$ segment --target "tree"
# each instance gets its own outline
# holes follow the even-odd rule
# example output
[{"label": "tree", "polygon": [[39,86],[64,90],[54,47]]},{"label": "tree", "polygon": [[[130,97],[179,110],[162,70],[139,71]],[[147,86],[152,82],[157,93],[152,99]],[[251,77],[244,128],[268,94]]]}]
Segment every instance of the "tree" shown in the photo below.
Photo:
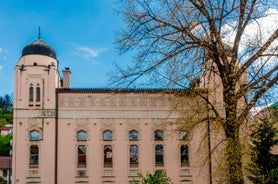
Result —
[{"label": "tree", "polygon": [[171,179],[165,175],[167,174],[163,172],[159,172],[157,171],[153,174],[147,173],[145,176],[141,174],[139,174],[140,178],[140,180],[134,180],[130,183],[135,184],[171,184]]},{"label": "tree", "polygon": [[12,99],[12,97],[6,94],[5,96],[1,97],[0,98],[0,110],[1,108],[4,113],[8,113],[12,111],[13,104]]},{"label": "tree", "polygon": [[273,148],[278,145],[278,131],[277,127],[278,119],[278,102],[273,104],[269,107],[267,107],[260,111],[255,117],[255,128],[252,133],[250,137],[252,141],[250,145],[250,161],[248,165],[247,170],[249,174],[248,177],[253,183],[258,184],[271,184],[278,183],[278,157],[277,153],[273,152]]},{"label": "tree", "polygon": [[7,95],[3,96],[5,97],[0,97],[0,127],[1,127],[7,124],[12,124],[13,120],[13,105],[11,96]]},{"label": "tree", "polygon": [[[137,52],[133,65],[124,68],[117,66],[117,71],[111,75],[117,85],[130,85],[140,78],[147,76],[151,82],[167,87],[171,86],[183,88],[188,88],[191,81],[209,71],[219,76],[223,90],[222,95],[223,106],[217,107],[207,95],[201,96],[208,104],[209,108],[213,113],[213,120],[218,121],[225,133],[226,140],[225,149],[228,172],[228,184],[244,183],[242,164],[242,151],[240,143],[240,127],[246,123],[251,108],[277,84],[278,76],[278,62],[274,62],[278,54],[277,41],[278,33],[277,24],[271,23],[272,29],[268,30],[263,26],[265,18],[269,21],[277,16],[277,1],[251,0],[234,0],[230,1],[210,0],[160,0],[156,1],[146,0],[121,0],[119,4],[119,12],[122,16],[127,26],[119,32],[116,42],[121,54],[131,50]],[[204,67],[207,60],[211,60],[213,68]],[[241,79],[247,75],[247,81],[242,83]],[[250,35],[251,32],[256,34]]]},{"label": "tree", "polygon": [[13,137],[9,134],[5,135],[1,135],[0,133],[0,156],[9,156],[10,154],[11,147],[10,142],[12,138]]},{"label": "tree", "polygon": [[273,121],[273,117],[264,117],[260,122],[256,128],[251,135],[250,156],[250,162],[247,169],[249,174],[248,177],[254,184],[278,184],[278,155],[273,154],[271,151],[274,146],[278,146],[277,128],[275,126],[277,120]]}]

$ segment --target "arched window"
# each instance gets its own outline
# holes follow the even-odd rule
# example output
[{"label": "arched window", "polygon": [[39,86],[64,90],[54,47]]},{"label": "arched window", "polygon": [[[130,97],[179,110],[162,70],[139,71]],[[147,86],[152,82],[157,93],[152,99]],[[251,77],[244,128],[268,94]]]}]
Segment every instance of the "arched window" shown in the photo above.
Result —
[{"label": "arched window", "polygon": [[111,141],[113,137],[112,131],[108,130],[107,130],[103,132],[103,140],[107,141]]},{"label": "arched window", "polygon": [[129,132],[129,140],[134,141],[138,140],[138,132],[136,130],[132,130],[130,131]]},{"label": "arched window", "polygon": [[38,131],[34,130],[32,130],[31,132],[30,130],[29,139],[31,141],[36,141],[40,140],[40,135]]},{"label": "arched window", "polygon": [[138,146],[136,145],[130,145],[130,150],[129,148],[130,152],[130,164],[138,164],[138,155],[139,157],[138,150]]},{"label": "arched window", "polygon": [[162,165],[160,164],[164,164],[164,152],[163,145],[156,145],[155,148],[155,164]]},{"label": "arched window", "polygon": [[154,131],[154,136],[155,140],[156,140],[160,141],[164,139],[164,136],[163,131],[159,130],[155,130],[157,131]]},{"label": "arched window", "polygon": [[180,130],[179,136],[179,140],[183,141],[188,139],[188,132],[183,130],[181,132]]},{"label": "arched window", "polygon": [[41,96],[40,93],[41,95],[40,88],[38,85],[36,88],[36,101],[39,102],[41,97],[39,96]]},{"label": "arched window", "polygon": [[33,167],[37,167],[39,163],[39,147],[36,145],[31,145],[30,148],[29,163],[29,165]]},{"label": "arched window", "polygon": [[181,145],[180,150],[181,165],[188,165],[189,163],[189,156],[188,149],[188,145]]},{"label": "arched window", "polygon": [[30,86],[29,89],[29,101],[33,101],[34,99],[34,90],[33,86]]},{"label": "arched window", "polygon": [[112,149],[112,145],[106,145],[103,147],[104,159],[104,167],[112,167],[113,165],[113,160],[112,155],[113,151]]},{"label": "arched window", "polygon": [[84,145],[79,145],[78,148],[77,152],[78,156],[77,161],[78,159],[78,163],[77,163],[79,167],[87,166],[86,165],[86,146]]},{"label": "arched window", "polygon": [[78,131],[77,134],[77,140],[80,141],[86,141],[87,139],[87,132],[82,130],[80,131]]}]

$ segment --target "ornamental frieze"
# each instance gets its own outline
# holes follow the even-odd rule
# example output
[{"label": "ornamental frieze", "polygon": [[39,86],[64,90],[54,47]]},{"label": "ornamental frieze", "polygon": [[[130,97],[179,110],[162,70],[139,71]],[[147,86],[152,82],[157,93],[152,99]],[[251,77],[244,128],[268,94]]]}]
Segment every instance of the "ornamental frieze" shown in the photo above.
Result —
[{"label": "ornamental frieze", "polygon": [[58,103],[59,107],[73,107],[71,108],[80,107],[171,107],[175,105],[175,103],[179,103],[177,98],[165,97],[138,97],[116,96],[110,96],[108,97],[97,97],[99,98],[93,97],[65,97],[59,98]]}]

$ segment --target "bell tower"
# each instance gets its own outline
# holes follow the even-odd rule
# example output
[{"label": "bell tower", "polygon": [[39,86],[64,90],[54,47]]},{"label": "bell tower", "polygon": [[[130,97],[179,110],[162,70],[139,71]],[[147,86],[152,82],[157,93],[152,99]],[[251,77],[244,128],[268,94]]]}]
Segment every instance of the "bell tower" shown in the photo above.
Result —
[{"label": "bell tower", "polygon": [[23,48],[21,56],[15,67],[14,74],[14,126],[13,153],[13,183],[54,183],[55,167],[55,152],[56,140],[55,136],[56,124],[56,88],[60,87],[60,78],[58,70],[58,62],[56,58],[56,53],[52,47],[42,40],[39,32],[38,39],[29,44]]}]

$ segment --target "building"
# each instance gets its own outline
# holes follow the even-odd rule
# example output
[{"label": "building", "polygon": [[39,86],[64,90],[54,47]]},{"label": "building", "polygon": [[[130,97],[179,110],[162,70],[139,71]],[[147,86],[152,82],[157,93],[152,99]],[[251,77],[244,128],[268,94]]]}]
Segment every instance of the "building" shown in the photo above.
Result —
[{"label": "building", "polygon": [[12,157],[10,156],[0,156],[0,178],[2,178],[6,180],[8,181],[6,182],[10,182],[10,178],[12,165]]},{"label": "building", "polygon": [[[194,112],[194,104],[200,103],[204,106],[203,101],[197,98],[193,91],[176,89],[122,89],[70,88],[70,81],[71,70],[65,67],[62,78],[58,70],[58,63],[55,50],[39,38],[23,48],[22,55],[16,64],[14,72],[14,113],[13,166],[12,180],[14,184],[36,183],[51,184],[91,183],[102,184],[114,183],[124,184],[138,178],[138,173],[143,173],[159,171],[166,172],[175,184],[204,184],[210,182],[214,166],[213,161],[216,157],[211,158],[209,146],[215,144],[206,137],[208,122],[201,123],[198,128],[190,130],[179,129],[175,123],[181,116],[179,109],[181,103],[189,115]],[[215,82],[209,86],[218,90],[222,88],[215,88]],[[203,88],[196,90],[202,93],[206,92]],[[207,86],[204,79],[201,79],[203,86]],[[211,94],[217,99],[215,94]]]},{"label": "building", "polygon": [[3,135],[8,135],[8,134],[12,135],[13,133],[13,125],[7,124],[9,125],[7,125],[0,127],[0,134]]}]

